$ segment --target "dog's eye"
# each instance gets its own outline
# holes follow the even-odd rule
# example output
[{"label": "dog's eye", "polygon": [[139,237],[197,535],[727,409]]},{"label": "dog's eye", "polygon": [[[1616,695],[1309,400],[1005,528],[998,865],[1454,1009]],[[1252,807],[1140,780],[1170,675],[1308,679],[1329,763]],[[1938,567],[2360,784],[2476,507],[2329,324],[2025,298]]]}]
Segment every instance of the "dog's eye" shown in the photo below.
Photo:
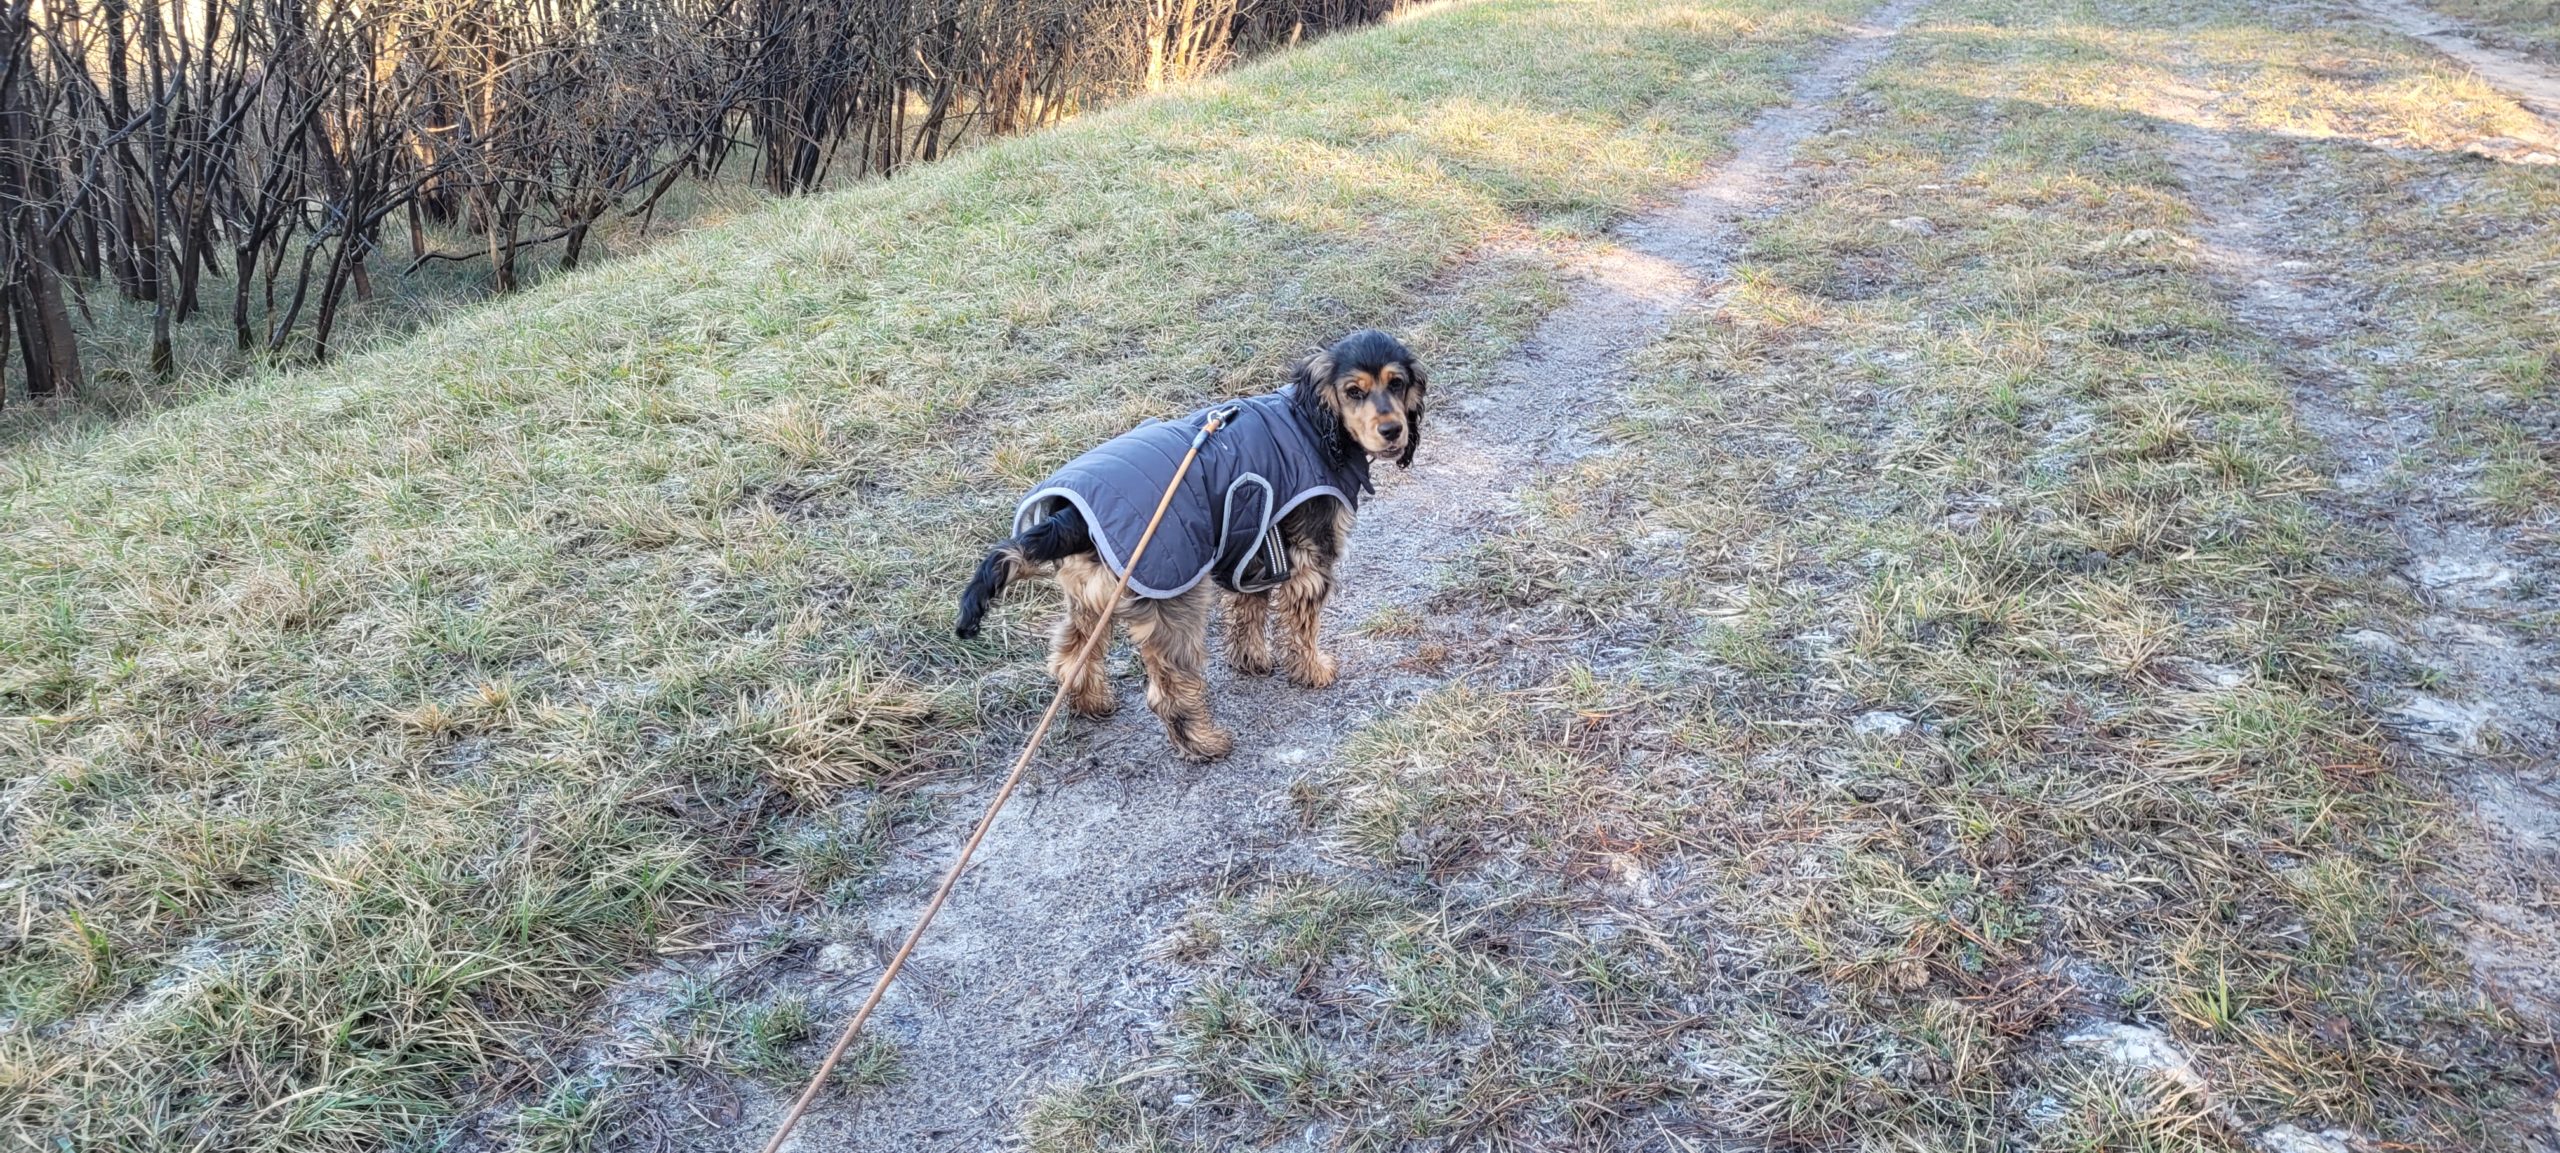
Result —
[{"label": "dog's eye", "polygon": [[1345,389],[1345,397],[1350,400],[1356,401],[1364,398],[1367,394],[1367,390],[1359,387],[1353,387]]}]

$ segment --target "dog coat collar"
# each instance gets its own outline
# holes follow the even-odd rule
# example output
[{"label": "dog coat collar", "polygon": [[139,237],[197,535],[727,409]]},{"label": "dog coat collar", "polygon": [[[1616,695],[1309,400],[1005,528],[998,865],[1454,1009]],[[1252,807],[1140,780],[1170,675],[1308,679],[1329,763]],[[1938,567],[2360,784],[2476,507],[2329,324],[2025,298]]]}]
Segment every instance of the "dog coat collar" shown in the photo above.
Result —
[{"label": "dog coat collar", "polygon": [[[1154,600],[1178,596],[1209,578],[1238,593],[1265,591],[1287,577],[1288,568],[1278,529],[1282,518],[1305,501],[1328,496],[1356,509],[1359,498],[1372,490],[1367,458],[1355,453],[1339,467],[1329,465],[1324,446],[1295,410],[1292,393],[1287,389],[1201,410],[1177,421],[1150,421],[1071,460],[1034,489],[1018,506],[1013,531],[1018,535],[1069,505],[1080,511],[1099,556],[1115,577],[1127,574],[1131,591]],[[1184,454],[1212,411],[1233,408],[1236,415],[1205,442],[1133,575],[1123,560],[1143,533]]]}]

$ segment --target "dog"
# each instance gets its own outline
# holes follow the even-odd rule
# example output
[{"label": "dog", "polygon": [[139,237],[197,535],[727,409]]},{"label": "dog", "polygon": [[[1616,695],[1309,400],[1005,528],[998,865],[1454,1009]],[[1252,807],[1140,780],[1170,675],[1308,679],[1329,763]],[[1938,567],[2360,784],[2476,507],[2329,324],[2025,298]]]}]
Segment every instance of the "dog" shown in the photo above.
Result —
[{"label": "dog", "polygon": [[[972,639],[1003,589],[1017,580],[1052,571],[1065,596],[1065,613],[1054,629],[1048,666],[1079,715],[1107,716],[1117,705],[1103,662],[1109,639],[1087,646],[1179,461],[1212,412],[1225,421],[1202,445],[1133,574],[1115,619],[1128,624],[1147,675],[1146,700],[1181,757],[1210,761],[1231,752],[1234,737],[1211,718],[1205,674],[1213,586],[1224,594],[1227,622],[1224,654],[1236,673],[1260,676],[1280,670],[1298,685],[1321,689],[1335,682],[1338,664],[1319,644],[1321,617],[1360,497],[1371,492],[1370,464],[1380,458],[1410,468],[1420,440],[1427,388],[1424,370],[1405,344],[1383,332],[1365,329],[1300,359],[1287,384],[1274,392],[1201,410],[1180,421],[1149,422],[1074,459],[1019,502],[1012,536],[988,552],[962,596],[955,633]],[[1279,635],[1276,656],[1270,626],[1276,616]]]}]

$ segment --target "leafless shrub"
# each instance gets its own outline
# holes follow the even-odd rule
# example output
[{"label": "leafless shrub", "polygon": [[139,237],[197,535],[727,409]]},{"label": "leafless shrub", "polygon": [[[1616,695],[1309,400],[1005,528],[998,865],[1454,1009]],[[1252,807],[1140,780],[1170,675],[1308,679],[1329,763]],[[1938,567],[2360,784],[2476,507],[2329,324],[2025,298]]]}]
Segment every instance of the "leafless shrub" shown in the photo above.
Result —
[{"label": "leafless shrub", "polygon": [[529,251],[556,243],[560,268],[577,266],[593,228],[613,215],[644,216],[681,180],[714,176],[743,160],[748,179],[778,194],[806,193],[832,178],[884,174],[970,141],[1042,125],[1082,106],[1202,74],[1244,53],[1383,15],[1396,0],[393,0],[0,0],[0,343],[16,342],[28,397],[69,396],[82,386],[78,322],[89,323],[88,293],[106,288],[151,306],[151,368],[173,372],[172,328],[203,312],[207,282],[227,282],[234,342],[243,353],[327,357],[348,300],[369,298],[386,227],[406,232],[402,274],[434,260],[485,262],[496,291],[517,287]]}]

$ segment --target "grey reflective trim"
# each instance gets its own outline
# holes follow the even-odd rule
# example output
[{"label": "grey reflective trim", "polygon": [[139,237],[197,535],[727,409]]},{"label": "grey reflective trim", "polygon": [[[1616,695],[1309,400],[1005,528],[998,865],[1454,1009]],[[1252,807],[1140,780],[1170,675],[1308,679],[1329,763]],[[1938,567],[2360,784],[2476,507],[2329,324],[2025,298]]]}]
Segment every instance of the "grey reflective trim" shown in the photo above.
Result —
[{"label": "grey reflective trim", "polygon": [[1170,590],[1159,590],[1138,579],[1121,561],[1121,555],[1111,542],[1101,519],[1081,494],[1070,488],[1050,487],[1035,491],[1018,506],[1014,534],[1018,536],[1047,515],[1054,515],[1054,506],[1045,504],[1051,500],[1060,500],[1074,506],[1083,517],[1100,558],[1114,575],[1128,574],[1128,590],[1149,599],[1166,599],[1178,596],[1194,587],[1215,568],[1215,556],[1179,586]]},{"label": "grey reflective trim", "polygon": [[[1270,481],[1257,473],[1247,472],[1239,477],[1227,488],[1219,524],[1227,529],[1219,533],[1219,546],[1222,551],[1234,523],[1234,510],[1236,491],[1249,483],[1259,486],[1264,492],[1263,514],[1253,538],[1253,542],[1238,559],[1228,577],[1230,585],[1243,594],[1264,591],[1276,584],[1277,580],[1257,588],[1249,588],[1244,580],[1245,568],[1265,546],[1278,519],[1274,507],[1277,503],[1276,491]],[[1286,568],[1284,559],[1275,571],[1285,580]]]},{"label": "grey reflective trim", "polygon": [[1291,575],[1284,543],[1279,540],[1278,525],[1287,514],[1313,497],[1330,496],[1343,502],[1346,508],[1352,507],[1340,490],[1330,486],[1319,486],[1303,491],[1281,508],[1274,510],[1264,524],[1262,535],[1258,539],[1261,548],[1272,555],[1270,567],[1275,579],[1256,588],[1247,589],[1242,578],[1244,564],[1251,560],[1251,553],[1236,566],[1233,581],[1239,591],[1248,594],[1266,592],[1284,582]]},{"label": "grey reflective trim", "polygon": [[1330,496],[1342,502],[1348,510],[1355,507],[1350,499],[1346,497],[1342,490],[1331,486],[1316,486],[1301,492],[1273,514],[1273,522],[1276,523],[1289,512],[1313,497]]}]

